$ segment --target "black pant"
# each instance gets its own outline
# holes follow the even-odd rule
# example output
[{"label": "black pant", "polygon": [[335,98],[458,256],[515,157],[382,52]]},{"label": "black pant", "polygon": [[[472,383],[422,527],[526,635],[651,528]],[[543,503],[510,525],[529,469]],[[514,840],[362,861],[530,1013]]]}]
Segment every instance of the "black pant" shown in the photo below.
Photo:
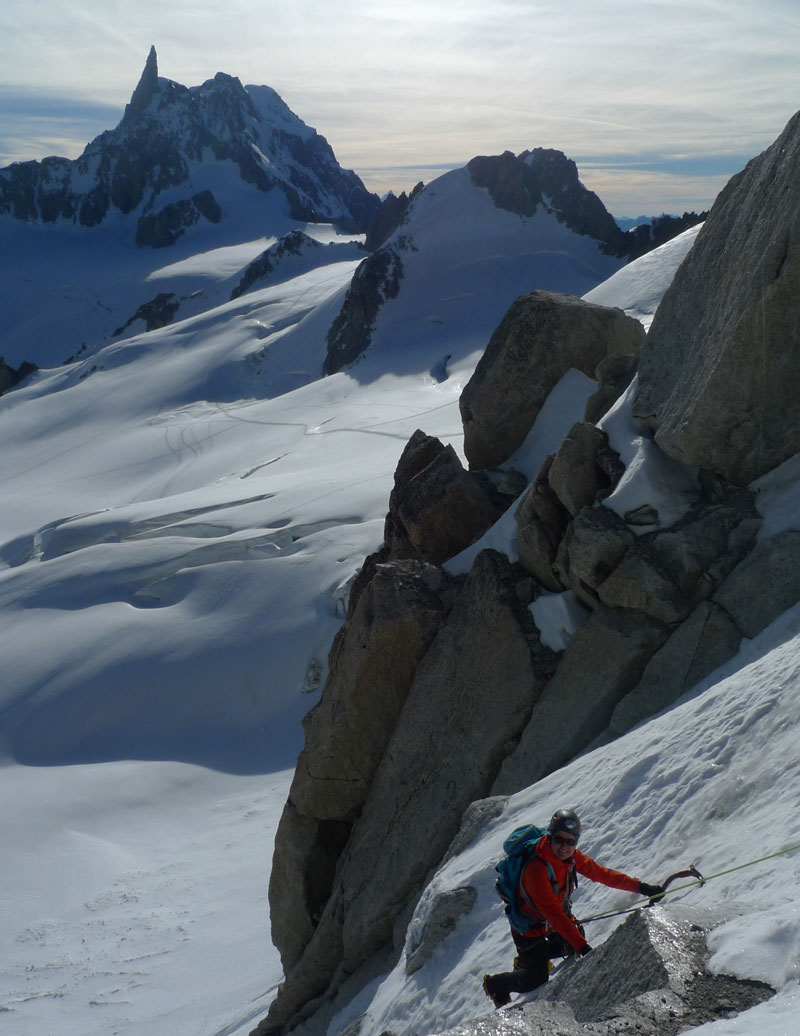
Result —
[{"label": "black pant", "polygon": [[548,981],[549,975],[548,960],[569,955],[575,952],[560,935],[554,932],[546,936],[534,938],[528,938],[512,931],[512,935],[518,952],[513,971],[489,976],[487,980],[487,987],[492,995],[529,992]]}]

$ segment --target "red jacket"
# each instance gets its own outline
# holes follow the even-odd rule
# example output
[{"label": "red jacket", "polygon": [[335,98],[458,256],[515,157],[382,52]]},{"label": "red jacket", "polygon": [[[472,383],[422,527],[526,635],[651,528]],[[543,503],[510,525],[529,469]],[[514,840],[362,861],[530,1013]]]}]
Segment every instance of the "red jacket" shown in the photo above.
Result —
[{"label": "red jacket", "polygon": [[[621,872],[602,866],[577,849],[570,860],[562,861],[553,852],[550,846],[549,836],[545,835],[539,840],[534,854],[524,868],[521,879],[522,888],[535,909],[530,909],[526,903],[522,904],[521,911],[532,918],[532,928],[523,934],[527,937],[540,937],[553,930],[560,934],[577,952],[586,944],[586,940],[568,914],[565,908],[571,893],[569,886],[570,872],[573,862],[578,873],[592,881],[638,894],[640,881]],[[552,868],[556,886],[554,890],[547,864]]]}]

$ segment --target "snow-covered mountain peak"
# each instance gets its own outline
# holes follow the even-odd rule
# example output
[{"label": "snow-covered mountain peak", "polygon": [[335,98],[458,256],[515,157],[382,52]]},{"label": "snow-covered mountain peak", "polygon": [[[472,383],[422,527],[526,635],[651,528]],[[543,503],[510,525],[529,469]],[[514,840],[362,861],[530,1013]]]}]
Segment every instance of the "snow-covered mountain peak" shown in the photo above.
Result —
[{"label": "snow-covered mountain peak", "polygon": [[115,213],[131,216],[136,244],[157,247],[171,245],[193,225],[226,220],[239,197],[254,192],[282,194],[287,215],[298,221],[335,222],[352,231],[366,231],[379,207],[379,198],[369,193],[355,173],[341,169],[328,142],[293,113],[274,90],[266,86],[245,88],[238,78],[222,72],[192,89],[159,75],[156,51],[152,46],[142,74],[119,125],[94,139],[75,162],[60,158],[13,164],[0,172],[0,211],[22,220],[45,223],[66,222],[94,228]]},{"label": "snow-covered mountain peak", "polygon": [[277,129],[306,141],[315,135],[316,131],[310,127],[289,108],[277,92],[269,86],[248,84],[245,88],[255,108],[263,120]]}]

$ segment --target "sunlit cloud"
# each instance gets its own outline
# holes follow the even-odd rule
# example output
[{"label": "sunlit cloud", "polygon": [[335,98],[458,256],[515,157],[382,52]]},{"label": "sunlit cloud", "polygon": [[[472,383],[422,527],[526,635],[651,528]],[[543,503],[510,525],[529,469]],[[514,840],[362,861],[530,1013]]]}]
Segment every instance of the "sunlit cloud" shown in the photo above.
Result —
[{"label": "sunlit cloud", "polygon": [[[407,172],[462,164],[473,156],[543,146],[606,161],[601,198],[619,197],[626,212],[649,203],[661,188],[693,209],[706,204],[725,172],[689,173],[679,163],[705,156],[728,157],[732,172],[741,158],[759,154],[778,134],[797,106],[797,54],[800,49],[800,6],[792,0],[629,0],[480,0],[409,0],[368,5],[352,0],[231,0],[223,7],[215,0],[174,0],[168,5],[142,0],[135,6],[112,0],[76,0],[71,4],[6,0],[0,10],[0,67],[5,86],[0,98],[65,97],[120,113],[137,82],[151,43],[157,46],[161,74],[191,87],[223,70],[247,83],[269,83],[299,116],[328,138],[342,164],[359,172],[369,183],[399,190],[413,186]],[[50,134],[34,123],[26,135],[19,107],[11,128],[0,104],[0,155],[31,151],[42,138],[69,140],[68,158],[81,151],[90,137],[115,123],[102,114],[65,132],[64,112],[54,111]],[[675,168],[626,169],[620,155],[637,160],[646,155],[677,156]],[[600,171],[582,171],[585,181],[599,183]]]}]

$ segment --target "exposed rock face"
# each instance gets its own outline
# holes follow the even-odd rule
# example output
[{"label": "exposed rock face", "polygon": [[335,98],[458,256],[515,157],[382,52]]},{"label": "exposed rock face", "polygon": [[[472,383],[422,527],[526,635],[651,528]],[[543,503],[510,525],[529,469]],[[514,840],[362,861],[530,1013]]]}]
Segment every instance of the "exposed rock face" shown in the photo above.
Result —
[{"label": "exposed rock face", "polygon": [[[510,745],[520,733],[541,690],[554,667],[557,656],[542,645],[525,603],[525,582],[503,556],[487,550],[479,555],[450,613],[420,663],[361,812],[338,863],[334,884],[318,923],[260,1031],[292,1027],[304,1017],[310,997],[336,990],[342,976],[351,973],[374,952],[391,940],[394,922],[406,903],[418,894],[429,870],[437,863],[460,827],[462,814],[471,801],[485,796]],[[287,910],[285,888],[277,888],[273,904],[274,936],[279,946],[292,936],[291,925],[279,915]],[[296,851],[290,842],[284,848],[280,830],[275,854]],[[381,867],[375,868],[375,844],[381,845]],[[362,592],[357,608],[367,608],[368,589]],[[314,767],[309,754],[308,772]]]},{"label": "exposed rock face", "polygon": [[619,462],[616,472],[616,478],[613,484],[609,473],[610,467],[603,455],[609,451],[607,433],[588,422],[578,422],[570,429],[553,458],[548,475],[549,485],[563,506],[572,517],[584,507],[592,505],[603,491],[610,491],[624,470],[624,466]]},{"label": "exposed rock face", "polygon": [[[398,894],[417,892],[428,870],[437,862],[458,830],[466,805],[487,793],[510,743],[521,731],[540,692],[555,665],[556,656],[539,641],[538,632],[518,593],[517,576],[505,557],[491,550],[480,553],[448,618],[420,665],[413,685],[350,846],[343,879],[349,908],[345,924],[345,961],[360,954],[365,946],[375,949],[389,937]],[[370,846],[376,832],[382,835],[382,859],[388,870],[376,875]]]},{"label": "exposed rock face", "polygon": [[558,150],[536,148],[516,156],[509,150],[498,156],[484,156],[473,158],[466,166],[476,186],[486,188],[497,206],[523,216],[533,216],[539,207],[551,212],[575,233],[590,236],[599,242],[606,253],[620,256],[625,254],[627,239],[596,194],[586,189],[579,179],[576,164]]},{"label": "exposed rock face", "polygon": [[629,261],[633,261],[650,251],[666,243],[692,227],[704,221],[708,215],[708,210],[699,213],[695,212],[684,212],[682,216],[661,215],[653,218],[650,223],[636,226],[627,231],[628,245],[627,253]]},{"label": "exposed rock face", "polygon": [[441,571],[413,560],[380,565],[332,645],[328,678],[319,703],[304,720],[306,738],[277,835],[270,890],[273,938],[287,970],[296,963],[311,935],[332,889],[335,868],[352,826],[359,815],[421,659],[442,624],[446,611],[440,592],[443,580]]},{"label": "exposed rock face", "polygon": [[776,618],[800,599],[800,530],[789,530],[758,543],[730,574],[713,596],[713,600],[726,609],[746,637],[753,638]]},{"label": "exposed rock face", "polygon": [[691,611],[691,604],[684,596],[646,549],[640,549],[636,543],[628,551],[611,573],[597,588],[598,599],[609,608],[636,610],[667,625],[672,626],[683,621]]},{"label": "exposed rock face", "polygon": [[654,555],[684,595],[696,602],[707,599],[752,546],[761,524],[761,519],[756,513],[753,495],[748,491],[735,493],[716,503],[702,503],[693,509],[671,529],[656,534],[651,543]]},{"label": "exposed rock face", "polygon": [[123,118],[125,120],[132,120],[138,114],[143,113],[159,90],[157,56],[155,46],[151,46],[140,80],[132,95],[129,103],[126,107]]},{"label": "exposed rock face", "polygon": [[190,227],[194,225],[202,218],[213,224],[219,223],[222,217],[222,212],[211,191],[207,190],[194,195],[190,198],[169,204],[155,214],[142,216],[137,220],[136,245],[157,248],[166,247],[175,243],[185,232]]},{"label": "exposed rock face", "polygon": [[[565,966],[541,992],[534,1002],[520,1005],[514,1028],[530,1036],[618,1036],[631,1032],[645,1036],[674,1036],[704,1023],[734,1016],[775,994],[769,985],[709,972],[705,933],[699,926],[669,920],[658,910],[635,912],[609,939],[584,960]],[[477,1036],[478,1032],[492,1036],[508,1031],[509,1015],[504,1012],[482,1018],[479,1022],[449,1031],[460,1036]]]},{"label": "exposed rock face", "polygon": [[[550,390],[571,366],[601,381],[597,396],[521,497],[515,512],[519,566],[493,551],[480,552],[468,576],[433,590],[431,571],[478,536],[508,503],[484,470],[464,471],[451,449],[421,431],[414,432],[398,464],[381,551],[367,560],[355,586],[330,673],[341,669],[339,696],[324,700],[307,725],[307,742],[276,844],[275,937],[287,965],[286,983],[258,1031],[317,1036],[325,1029],[337,998],[356,993],[380,953],[383,968],[395,962],[405,940],[408,970],[416,970],[473,902],[474,889],[457,888],[426,901],[425,882],[445,853],[467,807],[488,795],[511,795],[562,766],[601,737],[614,737],[673,702],[733,655],[743,636],[753,636],[800,597],[800,532],[783,533],[753,547],[760,524],[752,493],[728,482],[716,467],[691,476],[699,497],[678,523],[663,530],[648,500],[622,518],[601,503],[620,477],[623,465],[593,421],[632,378],[643,333],[638,322],[567,297],[537,292],[516,301],[499,328],[461,399],[466,451],[472,469],[495,469],[522,443]],[[738,1008],[772,991],[707,974],[700,933],[657,929],[655,911],[636,916],[572,973],[585,981],[573,998],[557,980],[539,996],[529,1032],[616,1034],[615,1026],[659,1036],[720,1016],[720,998]],[[401,669],[403,692],[375,721],[380,730],[361,743],[347,728],[355,711],[372,716],[374,701],[357,707],[349,696],[369,697],[347,660],[368,656],[367,625],[381,580],[398,581],[402,559],[413,559],[437,600],[431,638]],[[555,592],[570,588],[591,611],[560,657],[543,647],[528,607],[541,585]],[[476,167],[506,205],[539,204],[514,163]],[[410,609],[411,628],[426,624],[421,592]],[[677,944],[692,963],[683,971],[669,956]],[[471,807],[465,838],[483,815]],[[388,676],[373,677],[366,669],[366,682],[390,685]]]},{"label": "exposed rock face", "polygon": [[18,369],[11,367],[5,363],[4,357],[0,357],[0,395],[21,382],[25,378],[38,369],[36,365],[28,362],[23,362]]},{"label": "exposed rock face", "polygon": [[135,313],[120,327],[114,331],[112,337],[119,337],[124,331],[138,320],[144,321],[146,331],[151,331],[169,325],[173,320],[179,309],[181,300],[173,293],[161,293],[154,298],[138,307]]},{"label": "exposed rock face", "polygon": [[[222,215],[210,191],[190,187],[203,178],[202,163],[209,152],[217,162],[232,162],[242,181],[266,192],[277,189],[285,195],[290,215],[297,220],[335,222],[349,230],[366,230],[381,206],[378,197],[369,193],[355,174],[340,168],[326,140],[299,120],[269,87],[243,87],[238,79],[221,73],[194,90],[159,77],[155,49],[151,49],[140,81],[118,127],[93,140],[78,159],[49,158],[39,162],[16,163],[0,171],[0,211],[24,220],[50,222],[61,219],[91,227],[100,224],[112,209],[125,214],[138,210],[137,241],[157,247],[171,243],[201,216],[213,222]],[[165,207],[159,199],[169,189],[171,200]],[[185,184],[186,197],[174,197]]]},{"label": "exposed rock face", "polygon": [[630,356],[613,356],[599,364],[596,371],[598,386],[597,391],[588,399],[583,420],[595,424],[611,407],[619,398],[632,381],[637,369],[638,355]]},{"label": "exposed rock face", "polygon": [[636,352],[645,336],[641,324],[618,310],[586,303],[574,297],[545,291],[534,291],[514,303],[494,333],[460,399],[460,408],[465,434],[464,449],[471,468],[493,468],[505,461],[522,443],[550,392],[568,369],[574,368],[593,378],[600,363],[612,356],[630,356]]},{"label": "exposed rock face", "polygon": [[614,710],[609,727],[611,734],[618,736],[671,704],[735,654],[743,637],[741,631],[725,610],[712,602],[704,602],[676,629],[661,649],[654,654],[636,687],[624,697]]},{"label": "exposed rock face", "polygon": [[320,243],[298,230],[294,230],[282,237],[267,249],[260,253],[246,268],[238,284],[231,293],[231,300],[236,299],[249,290],[259,281],[264,279],[276,270],[283,260],[291,256],[297,257],[308,251],[314,251],[322,247]]},{"label": "exposed rock face", "polygon": [[669,631],[665,625],[643,614],[599,608],[572,637],[553,676],[533,708],[527,725],[514,752],[506,760],[492,788],[492,795],[510,794],[528,786],[565,763],[585,748],[608,724],[617,704],[638,682],[649,659],[668,637]]},{"label": "exposed rock face", "polygon": [[420,181],[408,196],[404,191],[399,195],[389,193],[383,201],[372,225],[368,230],[365,241],[365,248],[370,251],[374,251],[384,244],[401,225],[408,211],[409,205],[413,200],[424,188],[424,184]]},{"label": "exposed rock face", "polygon": [[340,312],[334,321],[327,336],[327,353],[323,368],[324,375],[336,373],[359,358],[370,345],[375,321],[384,302],[397,296],[403,275],[403,266],[401,256],[396,248],[388,246],[375,252],[357,267]]},{"label": "exposed rock face", "polygon": [[774,145],[747,165],[721,192],[693,247],[660,304],[640,357],[635,415],[655,430],[656,442],[671,456],[724,476],[729,481],[743,486],[800,450],[800,136],[800,113],[796,114]]},{"label": "exposed rock face", "polygon": [[481,536],[497,519],[508,504],[508,500],[500,502],[490,483],[482,481],[464,469],[451,445],[446,447],[438,440],[418,430],[409,441],[399,461],[385,526],[385,542],[391,557],[416,557],[438,564],[460,552]]}]

